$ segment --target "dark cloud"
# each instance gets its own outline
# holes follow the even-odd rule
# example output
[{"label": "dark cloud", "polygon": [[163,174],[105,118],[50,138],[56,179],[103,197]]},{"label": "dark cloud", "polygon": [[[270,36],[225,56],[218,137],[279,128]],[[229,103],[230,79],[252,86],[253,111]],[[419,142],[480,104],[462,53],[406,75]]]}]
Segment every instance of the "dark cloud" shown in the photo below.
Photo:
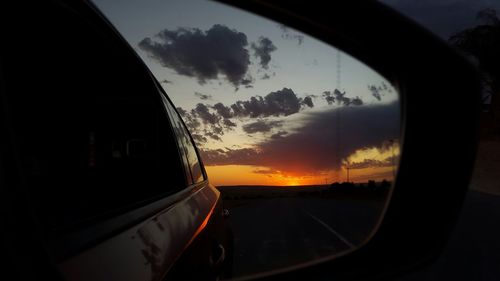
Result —
[{"label": "dark cloud", "polygon": [[[198,103],[195,108],[188,112],[182,108],[177,108],[188,128],[192,133],[201,136],[196,139],[197,144],[206,143],[208,139],[219,140],[222,135],[226,132],[234,129],[238,125],[231,119],[238,118],[263,118],[273,116],[286,116],[297,113],[307,107],[313,107],[312,95],[309,95],[304,98],[299,98],[291,89],[283,88],[284,89],[269,93],[265,97],[257,96],[252,97],[248,100],[238,101],[231,105],[227,106],[220,102],[213,105]],[[270,132],[273,128],[281,126],[281,122],[275,121],[259,120],[253,123],[244,125],[243,130],[250,134],[258,132]]]},{"label": "dark cloud", "polygon": [[[311,112],[306,115],[306,125],[296,132],[269,139],[259,144],[254,148],[235,149],[220,151],[202,151],[206,165],[227,165],[232,164],[261,166],[289,173],[305,174],[303,173],[316,174],[338,168],[342,165],[342,161],[358,149],[382,146],[387,140],[399,138],[400,131],[399,122],[399,102],[388,104],[367,105],[356,107],[339,107],[334,110],[323,112]],[[336,117],[340,118],[340,129],[335,129]]]},{"label": "dark cloud", "polygon": [[212,96],[210,95],[204,94],[197,92],[195,92],[194,95],[202,100],[211,100],[212,98]]},{"label": "dark cloud", "polygon": [[352,98],[349,104],[351,105],[358,106],[363,105],[363,102],[361,98],[357,96],[354,98]]},{"label": "dark cloud", "polygon": [[[249,88],[253,88],[252,82],[253,83],[254,81],[253,76],[252,78],[249,74],[249,76],[241,80],[240,85],[241,85],[248,89]],[[235,87],[235,92],[239,90],[239,87]]]},{"label": "dark cloud", "polygon": [[329,105],[331,105],[335,103],[335,97],[334,97],[332,92],[328,91],[324,91],[322,94],[322,95]]},{"label": "dark cloud", "polygon": [[206,124],[210,124],[214,125],[219,123],[220,117],[213,113],[210,113],[209,109],[206,105],[199,103],[198,103],[195,108],[196,109],[192,109],[191,114],[198,117],[202,120],[202,122]]},{"label": "dark cloud", "polygon": [[221,139],[219,135],[215,132],[210,131],[206,131],[205,134],[207,136],[214,140],[219,141],[221,141]]},{"label": "dark cloud", "polygon": [[218,141],[221,141],[221,136],[224,135],[225,131],[230,130],[237,125],[232,122],[210,111],[210,109],[206,104],[198,103],[195,108],[188,112],[184,110],[184,114],[181,115],[185,121],[186,125],[192,134],[198,137],[193,137],[198,145],[208,142],[208,138]]},{"label": "dark cloud", "polygon": [[191,135],[193,139],[197,145],[204,143],[205,143],[209,140],[207,138],[202,135],[191,133]]},{"label": "dark cloud", "polygon": [[232,112],[231,114],[231,109],[223,104],[219,102],[220,103],[217,103],[212,107],[216,110],[217,114],[218,114],[224,118],[229,118],[233,117]]},{"label": "dark cloud", "polygon": [[368,88],[370,92],[371,92],[373,97],[375,97],[379,102],[381,99],[381,94],[379,90],[380,89],[376,87],[378,86],[373,85],[369,85]]},{"label": "dark cloud", "polygon": [[215,134],[219,135],[223,135],[224,133],[224,129],[222,127],[218,126],[213,126],[215,127],[211,127],[211,132],[213,132]]},{"label": "dark cloud", "polygon": [[230,120],[232,116],[228,108],[221,103],[218,103],[213,106],[205,105],[207,104],[198,103],[195,108],[188,112],[182,108],[178,107],[177,109],[184,121],[188,129],[190,130],[197,145],[201,145],[207,142],[209,138],[214,140],[221,141],[220,137],[224,135],[226,131],[232,130],[238,125]]},{"label": "dark cloud", "polygon": [[177,111],[178,111],[187,127],[191,133],[197,133],[198,130],[201,125],[199,118],[198,118],[180,107],[177,107]]},{"label": "dark cloud", "polygon": [[259,58],[260,58],[260,64],[264,69],[268,69],[268,65],[271,59],[271,52],[277,50],[276,46],[273,44],[271,40],[265,37],[260,37],[258,43],[259,44],[252,43],[251,47],[254,51],[255,56]]},{"label": "dark cloud", "polygon": [[333,92],[329,91],[323,91],[322,96],[329,105],[332,105],[336,103],[339,105],[347,106],[352,105],[356,106],[363,105],[363,103],[362,99],[358,96],[354,98],[350,98],[345,96],[346,94],[345,92],[341,92],[337,89],[336,88]]},{"label": "dark cloud", "polygon": [[374,97],[379,101],[381,101],[383,95],[384,97],[386,92],[392,92],[392,90],[388,87],[386,83],[382,82],[381,85],[377,86],[378,85],[368,85],[368,89],[371,93],[373,97]]},{"label": "dark cloud", "polygon": [[213,150],[206,150],[200,149],[200,152],[204,161],[206,165],[226,165],[247,163],[250,159],[254,159],[254,160],[258,158],[258,154],[255,149],[249,148],[234,149],[226,148],[226,150],[219,149]]},{"label": "dark cloud", "polygon": [[280,24],[277,26],[280,28],[282,32],[281,37],[286,40],[297,40],[298,45],[300,45],[303,43],[304,37],[303,35],[298,34],[290,32],[290,30],[287,26]]},{"label": "dark cloud", "polygon": [[340,90],[336,89],[335,89],[333,93],[334,96],[336,100],[337,104],[341,105],[341,104],[345,105],[349,105],[350,103],[350,98],[346,97],[345,98],[346,92],[341,92]]},{"label": "dark cloud", "polygon": [[247,133],[249,134],[258,133],[256,132],[264,133],[269,132],[274,128],[283,126],[282,125],[282,121],[272,121],[258,120],[258,121],[251,123],[243,125],[242,129]]},{"label": "dark cloud", "polygon": [[348,164],[349,169],[361,169],[377,167],[391,167],[394,165],[396,156],[394,157],[391,156],[383,160],[367,159],[365,159],[361,162],[353,162]]},{"label": "dark cloud", "polygon": [[218,79],[220,75],[224,75],[230,83],[236,87],[241,85],[247,73],[250,62],[248,50],[245,48],[248,44],[246,35],[233,29],[218,24],[205,31],[195,28],[190,29],[184,28],[179,28],[175,30],[164,29],[155,36],[160,40],[154,41],[148,37],[139,42],[139,47],[151,57],[156,60],[163,66],[175,70],[178,74],[197,78],[200,84],[204,84],[207,80]]},{"label": "dark cloud", "polygon": [[178,107],[176,108],[179,114],[184,117],[187,113],[187,111],[180,107]]},{"label": "dark cloud", "polygon": [[235,123],[228,119],[224,118],[223,121],[223,123],[226,128],[234,127],[238,126]]},{"label": "dark cloud", "polygon": [[311,97],[309,96],[305,97],[303,100],[302,98],[301,104],[305,105],[311,108],[315,106],[314,105]]},{"label": "dark cloud", "polygon": [[250,117],[252,118],[274,116],[287,116],[298,112],[301,108],[301,101],[291,89],[287,88],[282,88],[284,89],[269,93],[269,94],[264,97],[258,96],[251,97],[250,100],[244,101],[238,101],[231,106],[234,116],[239,117]]}]

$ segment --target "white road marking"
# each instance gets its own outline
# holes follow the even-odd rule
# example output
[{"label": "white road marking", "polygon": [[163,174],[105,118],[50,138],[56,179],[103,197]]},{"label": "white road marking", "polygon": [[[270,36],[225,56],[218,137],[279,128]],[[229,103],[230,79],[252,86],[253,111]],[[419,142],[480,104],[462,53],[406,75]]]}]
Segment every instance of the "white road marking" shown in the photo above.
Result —
[{"label": "white road marking", "polygon": [[303,211],[313,219],[330,231],[332,233],[343,242],[348,246],[351,248],[352,248],[356,247],[348,240],[336,231],[330,226],[324,222],[320,219],[308,212],[304,210]]}]

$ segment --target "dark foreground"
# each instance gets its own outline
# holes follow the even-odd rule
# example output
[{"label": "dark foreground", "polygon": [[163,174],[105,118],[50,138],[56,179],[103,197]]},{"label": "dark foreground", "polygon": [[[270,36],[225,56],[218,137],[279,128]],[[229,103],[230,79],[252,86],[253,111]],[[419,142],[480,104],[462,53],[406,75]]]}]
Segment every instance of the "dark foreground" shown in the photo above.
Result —
[{"label": "dark foreground", "polygon": [[444,280],[467,281],[487,281],[500,280],[500,196],[476,191],[469,191],[457,224],[442,254],[435,263],[431,265],[409,274],[401,277],[396,280],[403,281],[415,281],[419,280],[432,281]]}]

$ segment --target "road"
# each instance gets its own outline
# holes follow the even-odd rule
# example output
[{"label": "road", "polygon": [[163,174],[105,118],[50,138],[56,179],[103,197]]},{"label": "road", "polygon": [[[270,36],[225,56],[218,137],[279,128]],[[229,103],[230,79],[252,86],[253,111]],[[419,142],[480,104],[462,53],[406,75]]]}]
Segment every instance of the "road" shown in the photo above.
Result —
[{"label": "road", "polygon": [[281,268],[342,252],[358,245],[368,236],[376,223],[383,205],[382,201],[362,201],[314,198],[274,198],[253,200],[247,204],[236,207],[231,210],[231,220],[235,238],[234,277]]}]

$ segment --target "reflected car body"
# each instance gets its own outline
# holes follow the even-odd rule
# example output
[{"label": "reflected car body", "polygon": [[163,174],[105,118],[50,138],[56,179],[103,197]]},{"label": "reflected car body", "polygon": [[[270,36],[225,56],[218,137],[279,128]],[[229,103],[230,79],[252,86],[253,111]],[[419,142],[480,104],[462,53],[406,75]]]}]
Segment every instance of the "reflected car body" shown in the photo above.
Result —
[{"label": "reflected car body", "polygon": [[[196,190],[186,198],[161,211],[157,214],[99,244],[60,263],[58,267],[67,280],[161,280],[169,270],[173,267],[172,271],[176,276],[175,280],[184,278],[209,279],[214,278],[221,272],[226,248],[216,240],[224,235],[217,228],[221,222],[217,221],[222,213],[218,190],[206,183],[202,183],[195,188]],[[220,244],[224,252],[217,253],[212,251],[214,246],[218,248]],[[181,263],[176,264],[180,256]],[[221,259],[217,265],[215,259]]]}]

